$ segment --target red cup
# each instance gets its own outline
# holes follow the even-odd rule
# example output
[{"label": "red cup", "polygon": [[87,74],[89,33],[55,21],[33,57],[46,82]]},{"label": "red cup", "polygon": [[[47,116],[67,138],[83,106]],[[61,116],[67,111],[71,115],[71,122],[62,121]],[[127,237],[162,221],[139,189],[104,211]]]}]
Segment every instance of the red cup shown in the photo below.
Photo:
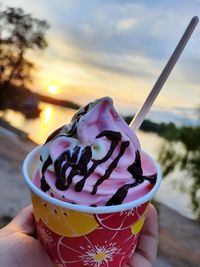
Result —
[{"label": "red cup", "polygon": [[56,266],[74,267],[89,266],[102,267],[110,266],[108,267],[124,266],[128,261],[130,257],[134,252],[139,236],[141,230],[144,223],[148,204],[158,189],[161,181],[161,173],[158,164],[151,158],[157,170],[157,178],[156,183],[150,191],[144,196],[136,200],[121,205],[101,207],[89,207],[63,202],[52,197],[46,194],[40,190],[32,183],[31,179],[35,171],[38,167],[40,147],[36,147],[26,158],[23,165],[23,171],[24,179],[31,192],[35,219],[39,239],[46,249],[49,255]]}]

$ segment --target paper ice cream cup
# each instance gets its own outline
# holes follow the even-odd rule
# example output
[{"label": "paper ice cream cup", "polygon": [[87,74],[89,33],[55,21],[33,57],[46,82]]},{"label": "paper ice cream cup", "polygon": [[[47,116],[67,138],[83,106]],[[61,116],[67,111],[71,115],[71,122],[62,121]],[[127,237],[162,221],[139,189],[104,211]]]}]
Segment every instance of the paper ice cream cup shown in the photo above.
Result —
[{"label": "paper ice cream cup", "polygon": [[56,266],[74,267],[89,266],[108,267],[124,266],[134,252],[136,247],[140,232],[144,223],[147,210],[149,203],[160,186],[161,176],[160,166],[152,158],[152,162],[155,164],[157,171],[157,180],[153,188],[144,196],[136,200],[121,205],[100,207],[90,207],[68,203],[54,198],[46,194],[35,186],[31,180],[38,166],[40,151],[41,147],[38,147],[29,153],[24,162],[23,167],[23,173],[24,179],[31,192],[32,201],[38,236],[38,238],[45,247],[47,252]]}]

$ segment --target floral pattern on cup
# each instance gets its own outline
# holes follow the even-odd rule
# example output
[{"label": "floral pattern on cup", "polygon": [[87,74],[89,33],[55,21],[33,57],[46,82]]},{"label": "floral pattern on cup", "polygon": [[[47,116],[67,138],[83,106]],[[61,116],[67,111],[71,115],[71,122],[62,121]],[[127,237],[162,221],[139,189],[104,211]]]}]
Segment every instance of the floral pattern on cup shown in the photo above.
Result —
[{"label": "floral pattern on cup", "polygon": [[144,222],[148,203],[145,203],[138,207],[130,210],[120,212],[105,214],[89,214],[65,209],[46,202],[32,193],[32,198],[37,230],[39,239],[45,248],[57,267],[86,267],[109,267],[124,266],[134,251],[136,247],[139,234]]},{"label": "floral pattern on cup", "polygon": [[111,230],[123,230],[132,227],[134,223],[140,219],[140,217],[142,217],[145,212],[145,211],[147,208],[148,203],[144,203],[144,204],[130,210],[128,210],[120,212],[104,214],[99,214],[95,215],[97,222],[102,226]]},{"label": "floral pattern on cup", "polygon": [[117,266],[122,267],[128,260],[130,255],[135,247],[139,235],[133,235],[130,227],[122,231],[112,231],[105,229],[101,227],[89,234],[84,236],[71,238],[61,236],[53,232],[40,220],[37,224],[38,235],[41,242],[45,247],[48,253],[55,263],[55,266],[72,267],[90,266],[103,267],[115,267]]}]

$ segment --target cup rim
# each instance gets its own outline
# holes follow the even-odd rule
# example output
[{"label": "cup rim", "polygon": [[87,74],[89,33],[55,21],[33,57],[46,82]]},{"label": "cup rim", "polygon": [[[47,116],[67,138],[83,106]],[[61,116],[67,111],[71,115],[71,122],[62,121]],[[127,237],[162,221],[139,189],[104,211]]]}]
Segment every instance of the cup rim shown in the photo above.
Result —
[{"label": "cup rim", "polygon": [[117,212],[118,212],[131,209],[141,205],[146,202],[150,201],[153,197],[157,191],[160,186],[162,176],[161,174],[161,170],[160,166],[147,152],[143,151],[143,152],[149,156],[156,167],[157,173],[157,179],[155,184],[153,188],[144,196],[135,200],[123,204],[111,206],[104,206],[94,207],[83,205],[68,203],[52,197],[47,194],[34,185],[31,179],[31,177],[29,177],[29,171],[31,164],[32,158],[34,158],[39,152],[42,146],[38,146],[31,151],[29,153],[26,157],[23,163],[22,170],[24,180],[29,189],[42,199],[50,203],[63,208],[81,212],[96,214],[110,213]]}]

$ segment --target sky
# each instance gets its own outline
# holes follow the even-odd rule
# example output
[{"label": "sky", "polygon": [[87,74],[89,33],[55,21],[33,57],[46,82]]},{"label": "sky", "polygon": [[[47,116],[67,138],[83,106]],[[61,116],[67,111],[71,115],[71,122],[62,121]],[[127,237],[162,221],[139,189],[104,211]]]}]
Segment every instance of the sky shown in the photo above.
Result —
[{"label": "sky", "polygon": [[[31,88],[38,92],[48,94],[47,88],[49,84],[56,83],[60,89],[55,97],[74,101],[82,105],[97,98],[108,95],[113,98],[116,108],[122,113],[126,114],[135,112],[144,101],[157,79],[182,35],[190,20],[195,15],[200,15],[200,0],[170,0],[166,1],[152,0],[59,0],[41,0],[36,2],[32,0],[1,0],[4,6],[20,7],[37,18],[46,20],[51,25],[47,33],[48,48],[44,51],[38,51],[32,52],[27,55],[38,66],[34,74],[34,82]],[[200,67],[200,24],[199,24],[170,76],[153,106],[153,110],[168,112],[172,110],[179,112],[193,109],[200,105],[200,77],[199,73]]]}]

